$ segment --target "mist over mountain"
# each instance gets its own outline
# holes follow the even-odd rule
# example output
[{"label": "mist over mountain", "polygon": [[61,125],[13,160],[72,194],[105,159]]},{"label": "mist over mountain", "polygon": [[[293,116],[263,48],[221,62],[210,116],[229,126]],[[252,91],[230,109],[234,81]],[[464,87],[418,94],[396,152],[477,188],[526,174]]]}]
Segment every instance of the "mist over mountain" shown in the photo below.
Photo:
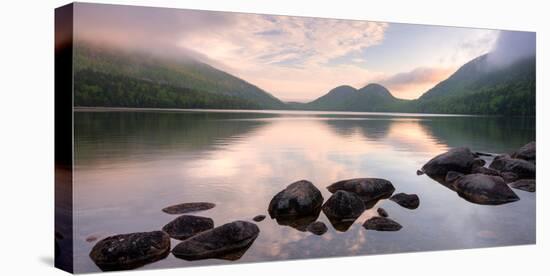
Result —
[{"label": "mist over mountain", "polygon": [[75,106],[110,106],[143,107],[202,108],[254,108],[265,109],[284,108],[284,103],[265,91],[241,79],[181,53],[176,58],[171,52],[167,55],[158,54],[137,50],[124,50],[111,45],[107,46],[102,46],[81,41],[76,43],[75,56]]},{"label": "mist over mountain", "polygon": [[196,59],[193,54],[136,50],[123,50],[114,46],[109,46],[79,42],[75,50],[75,106],[187,108],[256,109],[287,109],[341,111],[442,113],[465,114],[483,114],[529,116],[535,116],[536,83],[535,74],[536,67],[534,33],[512,32],[502,32],[492,50],[488,53],[475,58],[463,65],[449,77],[424,93],[416,100],[406,100],[395,98],[387,88],[379,84],[371,83],[359,89],[346,85],[336,87],[320,97],[308,103],[289,102],[285,103],[265,91],[250,83]]},{"label": "mist over mountain", "polygon": [[417,100],[401,100],[393,97],[388,90],[379,88],[374,90],[386,92],[376,97],[358,93],[354,93],[353,88],[346,86],[337,87],[325,95],[305,105],[307,108],[325,110],[369,111],[396,112],[435,113],[508,115],[521,116],[535,116],[536,82],[535,34],[527,32],[501,32],[492,50],[488,53],[475,58],[465,64],[450,76],[424,93]]},{"label": "mist over mountain", "polygon": [[536,56],[536,34],[532,32],[508,31],[505,32],[500,32],[499,36],[487,58],[488,68],[489,70],[497,69],[508,66],[519,60]]}]

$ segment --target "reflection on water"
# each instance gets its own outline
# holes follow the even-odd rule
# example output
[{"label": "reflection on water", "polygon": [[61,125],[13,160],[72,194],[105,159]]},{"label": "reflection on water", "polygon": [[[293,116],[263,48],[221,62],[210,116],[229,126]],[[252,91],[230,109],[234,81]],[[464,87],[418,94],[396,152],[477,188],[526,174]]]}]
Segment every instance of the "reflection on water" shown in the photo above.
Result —
[{"label": "reflection on water", "polygon": [[[89,235],[106,235],[140,231],[157,230],[175,217],[161,211],[164,207],[184,202],[202,201],[215,203],[217,207],[196,214],[213,218],[216,226],[235,220],[250,220],[258,214],[267,214],[267,207],[272,197],[289,184],[300,179],[310,180],[320,189],[325,200],[331,196],[325,187],[339,180],[361,177],[378,177],[390,180],[398,192],[418,194],[422,203],[417,210],[408,210],[388,200],[377,201],[355,221],[344,228],[334,227],[322,212],[317,219],[329,225],[329,231],[320,237],[304,231],[300,224],[284,226],[268,218],[258,224],[261,234],[247,251],[230,258],[243,262],[449,249],[525,244],[535,243],[535,194],[514,190],[522,200],[501,206],[487,206],[471,204],[426,176],[416,176],[416,170],[432,157],[450,147],[469,146],[475,151],[492,152],[509,152],[535,138],[534,119],[507,119],[490,117],[386,116],[363,114],[288,113],[188,112],[75,112],[75,172],[74,177],[75,271],[99,271],[87,255],[94,243],[84,241]],[[376,215],[377,206],[386,209],[392,219],[404,226],[400,231],[391,233],[368,231],[361,226],[366,219]],[[143,268],[173,267],[225,263],[230,261],[214,259],[189,262],[171,256]]]}]

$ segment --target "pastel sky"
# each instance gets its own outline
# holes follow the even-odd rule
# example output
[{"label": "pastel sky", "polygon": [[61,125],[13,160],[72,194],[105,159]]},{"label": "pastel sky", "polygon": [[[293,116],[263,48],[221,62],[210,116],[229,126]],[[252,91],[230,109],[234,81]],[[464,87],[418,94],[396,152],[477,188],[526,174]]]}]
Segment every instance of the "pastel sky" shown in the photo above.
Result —
[{"label": "pastel sky", "polygon": [[284,101],[310,101],[325,94],[331,89],[340,85],[349,85],[359,88],[371,82],[376,82],[385,85],[397,98],[414,99],[454,72],[459,66],[472,59],[491,50],[501,32],[493,30],[347,20],[250,14],[108,5],[99,5],[78,3],[75,10],[75,31],[77,38],[88,39],[117,44],[129,48],[137,48],[174,54],[189,55],[256,85]]}]

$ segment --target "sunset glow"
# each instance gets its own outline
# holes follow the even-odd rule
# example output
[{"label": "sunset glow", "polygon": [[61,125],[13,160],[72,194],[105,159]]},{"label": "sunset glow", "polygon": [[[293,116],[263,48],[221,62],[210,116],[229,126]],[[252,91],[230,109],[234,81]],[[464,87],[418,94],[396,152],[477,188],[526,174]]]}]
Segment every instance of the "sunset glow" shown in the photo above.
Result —
[{"label": "sunset glow", "polygon": [[77,38],[105,43],[117,44],[127,49],[137,48],[148,51],[190,56],[246,80],[285,101],[307,102],[323,95],[336,86],[347,85],[360,88],[369,83],[376,82],[386,86],[397,98],[414,99],[450,75],[461,65],[475,57],[490,51],[500,32],[491,30],[347,20],[185,10],[181,9],[156,9],[152,12],[146,8],[141,7],[79,4],[75,24]]}]

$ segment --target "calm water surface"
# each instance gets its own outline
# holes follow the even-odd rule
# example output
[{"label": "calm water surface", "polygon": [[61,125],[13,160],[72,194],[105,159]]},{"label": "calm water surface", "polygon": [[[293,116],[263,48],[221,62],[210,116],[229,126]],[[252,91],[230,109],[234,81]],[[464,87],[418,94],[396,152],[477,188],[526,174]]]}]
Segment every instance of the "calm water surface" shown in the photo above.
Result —
[{"label": "calm water surface", "polygon": [[[217,226],[235,220],[249,220],[259,214],[267,214],[267,207],[272,197],[292,182],[303,179],[311,180],[321,191],[326,201],[331,196],[325,187],[339,180],[358,177],[379,177],[392,181],[397,192],[416,193],[420,198],[420,208],[409,211],[388,200],[383,200],[367,211],[345,232],[335,230],[322,212],[318,218],[330,228],[326,234],[318,236],[279,224],[269,218],[258,224],[261,234],[238,262],[246,262],[376,254],[528,244],[535,243],[535,194],[514,190],[522,200],[513,203],[497,206],[476,205],[466,201],[449,189],[425,176],[416,176],[416,170],[432,157],[452,147],[469,146],[473,150],[497,153],[510,152],[535,138],[535,119],[515,119],[490,117],[426,116],[399,114],[374,114],[306,112],[182,112],[80,111],[75,113],[75,169],[74,173],[75,267],[76,272],[99,271],[88,255],[95,242],[85,242],[91,234],[103,238],[112,234],[157,230],[177,216],[162,213],[161,208],[177,203],[203,201],[217,203],[216,208],[195,214],[212,218]],[[366,219],[376,214],[376,207],[382,207],[404,227],[398,232],[367,231],[361,225]],[[184,261],[169,255],[166,259],[147,265],[143,269],[231,263],[225,260]],[[178,241],[172,239],[172,248]]]}]

